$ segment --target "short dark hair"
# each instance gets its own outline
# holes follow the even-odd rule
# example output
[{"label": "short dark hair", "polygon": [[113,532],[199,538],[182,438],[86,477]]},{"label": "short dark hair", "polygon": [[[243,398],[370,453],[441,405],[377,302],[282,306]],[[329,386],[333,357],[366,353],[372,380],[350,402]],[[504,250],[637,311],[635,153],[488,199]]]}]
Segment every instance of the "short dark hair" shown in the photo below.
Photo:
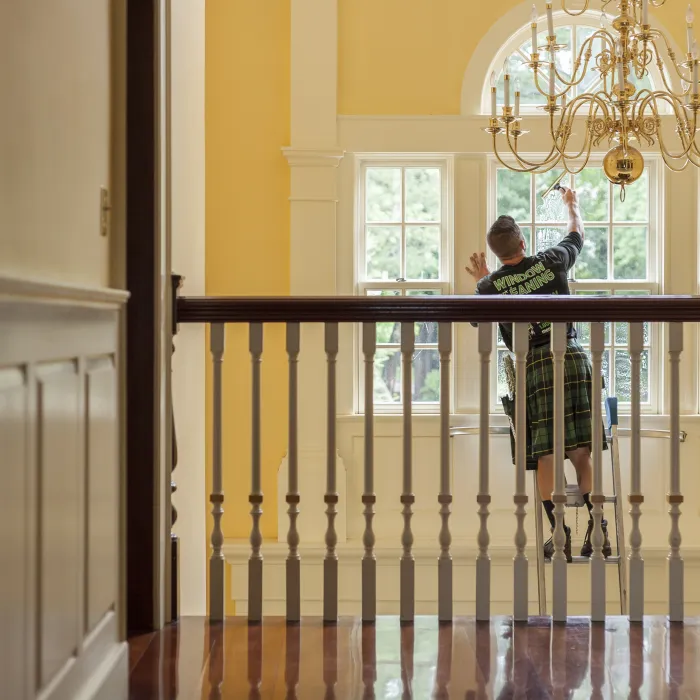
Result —
[{"label": "short dark hair", "polygon": [[501,215],[492,225],[487,234],[487,242],[491,250],[498,258],[502,260],[511,258],[517,255],[521,249],[521,243],[524,239],[521,231],[519,227],[511,216]]}]

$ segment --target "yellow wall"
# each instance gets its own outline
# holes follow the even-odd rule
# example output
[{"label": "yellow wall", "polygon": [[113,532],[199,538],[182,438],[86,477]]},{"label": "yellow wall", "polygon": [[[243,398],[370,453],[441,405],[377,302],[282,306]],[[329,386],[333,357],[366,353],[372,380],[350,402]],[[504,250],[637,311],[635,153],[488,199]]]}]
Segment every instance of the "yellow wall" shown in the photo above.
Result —
[{"label": "yellow wall", "polygon": [[[206,78],[205,91],[206,117],[206,295],[289,295],[289,169],[280,149],[289,143],[290,115],[290,0],[260,3],[228,0],[206,0]],[[246,328],[228,325],[224,367],[224,531],[227,538],[247,538],[250,531],[248,497],[250,486],[250,362]],[[276,470],[286,450],[286,386],[287,378],[283,327],[267,327],[265,334],[265,353],[263,365],[263,488],[265,499],[262,525],[264,537],[276,537]],[[211,368],[207,361],[207,484],[211,484]]]},{"label": "yellow wall", "polygon": [[[339,48],[338,113],[343,114],[411,115],[424,114],[459,114],[461,90],[464,73],[475,48],[494,23],[507,12],[519,5],[524,5],[522,25],[529,21],[529,5],[517,0],[395,0],[339,0]],[[679,3],[669,3],[653,15],[667,28],[682,49],[685,41],[685,6]],[[537,7],[544,13],[544,1],[537,0]],[[494,54],[501,46],[494,46]]]}]

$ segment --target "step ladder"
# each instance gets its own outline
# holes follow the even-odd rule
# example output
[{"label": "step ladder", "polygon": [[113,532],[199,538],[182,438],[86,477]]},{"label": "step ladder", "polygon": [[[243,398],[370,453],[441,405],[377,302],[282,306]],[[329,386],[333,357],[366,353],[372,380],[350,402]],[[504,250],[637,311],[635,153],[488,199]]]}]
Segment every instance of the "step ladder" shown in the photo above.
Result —
[{"label": "step ladder", "polygon": [[[605,403],[607,420],[606,433],[611,461],[613,494],[605,496],[605,503],[613,504],[616,535],[616,552],[606,559],[606,564],[617,565],[621,615],[627,615],[627,562],[624,532],[624,517],[621,499],[622,494],[620,470],[619,439],[631,435],[631,430],[627,428],[620,428],[618,424],[618,403],[616,397],[609,397]],[[545,565],[551,562],[545,559],[543,550],[544,540],[543,509],[537,484],[537,472],[533,472],[536,511],[535,515],[537,556],[539,615],[547,615],[547,599],[545,581]],[[567,507],[586,507],[577,486],[567,484]],[[652,429],[640,429],[640,436],[646,438],[655,438],[670,439],[672,433],[668,430]],[[591,560],[587,557],[573,556],[571,564],[586,564]],[[684,431],[680,431],[680,443],[685,442],[688,434]]]},{"label": "step ladder", "polygon": [[[613,505],[614,514],[616,549],[605,561],[608,565],[617,565],[618,573],[620,606],[621,614],[626,616],[627,608],[627,567],[624,531],[624,520],[620,498],[622,493],[620,469],[619,444],[620,431],[618,423],[617,397],[608,397],[605,403],[607,420],[606,433],[612,469],[612,495],[606,495],[604,503]],[[539,615],[547,615],[547,596],[545,580],[545,565],[552,561],[544,558],[544,540],[543,508],[537,482],[537,471],[532,471],[533,477],[535,500],[536,541],[538,586]],[[567,508],[585,508],[585,503],[577,485],[566,484]],[[589,564],[590,557],[572,556],[571,564]],[[664,431],[649,431],[655,433]]]}]

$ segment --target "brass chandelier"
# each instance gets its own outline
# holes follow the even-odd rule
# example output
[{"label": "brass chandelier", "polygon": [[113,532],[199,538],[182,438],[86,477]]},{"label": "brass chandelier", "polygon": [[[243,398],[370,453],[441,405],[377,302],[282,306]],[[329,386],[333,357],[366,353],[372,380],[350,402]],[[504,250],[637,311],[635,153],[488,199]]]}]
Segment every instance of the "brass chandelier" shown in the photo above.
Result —
[{"label": "brass chandelier", "polygon": [[[510,76],[507,66],[504,78],[504,103],[501,116],[497,112],[495,73],[491,78],[491,117],[485,131],[493,136],[493,151],[504,167],[521,172],[542,173],[558,167],[573,175],[585,168],[593,149],[602,144],[610,146],[603,160],[603,171],[610,182],[621,186],[621,196],[624,200],[624,188],[642,176],[645,161],[638,147],[658,147],[666,166],[673,170],[683,170],[690,164],[700,167],[700,152],[696,139],[700,101],[698,93],[698,50],[693,33],[693,12],[689,5],[686,16],[687,28],[687,53],[683,61],[678,60],[667,37],[649,24],[648,6],[661,7],[667,0],[603,0],[601,17],[605,19],[605,10],[614,3],[618,13],[607,29],[605,23],[585,40],[573,62],[570,79],[562,75],[556,67],[556,54],[569,46],[556,43],[551,2],[546,3],[547,29],[546,44],[537,46],[537,7],[533,5],[531,18],[532,52],[526,65],[533,72],[534,84],[546,101],[542,108],[549,116],[549,127],[552,144],[550,153],[537,163],[519,152],[519,139],[529,132],[523,130],[520,109],[520,91],[516,81],[513,104],[510,100]],[[654,63],[657,67],[665,89],[638,89],[630,81],[632,74],[641,81]],[[590,69],[598,71],[602,79],[599,90],[573,95],[574,88],[581,84]],[[584,7],[574,10],[567,7],[567,0],[561,0],[562,8],[569,16],[579,16],[588,10],[590,0],[584,0]],[[663,129],[662,113],[669,113],[672,125]],[[681,88],[674,91],[670,77],[675,71]],[[579,138],[574,133],[574,123],[583,132]],[[594,43],[600,41],[600,51],[594,56]],[[499,151],[500,141],[505,141],[506,148]],[[662,59],[662,49],[668,56]]]}]

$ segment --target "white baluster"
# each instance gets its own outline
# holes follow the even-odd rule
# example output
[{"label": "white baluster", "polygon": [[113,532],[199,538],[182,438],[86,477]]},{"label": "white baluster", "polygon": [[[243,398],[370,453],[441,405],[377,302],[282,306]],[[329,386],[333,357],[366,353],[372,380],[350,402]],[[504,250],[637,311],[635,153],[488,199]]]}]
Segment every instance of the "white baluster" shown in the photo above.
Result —
[{"label": "white baluster", "polygon": [[412,492],[412,365],[415,342],[414,323],[403,322],[401,328],[403,415],[403,481],[401,498],[403,521],[402,545],[403,550],[400,562],[400,623],[412,623],[414,619],[415,573],[415,565],[412,549],[414,539],[411,527],[412,508],[415,498]]},{"label": "white baluster", "polygon": [[217,323],[210,326],[210,348],[213,364],[213,448],[212,471],[212,491],[210,497],[214,522],[211,537],[212,552],[210,556],[209,583],[210,592],[209,613],[210,621],[219,622],[225,620],[225,561],[222,549],[224,540],[221,522],[224,498],[222,480],[222,367],[225,344],[225,324]]},{"label": "white baluster", "polygon": [[493,328],[491,323],[480,323],[478,327],[478,348],[480,356],[480,394],[479,443],[479,479],[477,500],[480,525],[477,540],[479,550],[476,562],[476,619],[482,621],[490,620],[490,576],[491,570],[488,549],[490,539],[487,524],[491,499],[489,489],[489,438],[490,388],[490,365],[493,342]]},{"label": "white baluster", "polygon": [[364,553],[362,563],[362,622],[374,622],[376,618],[376,560],[374,552],[375,536],[373,529],[374,506],[376,502],[374,490],[374,361],[376,349],[376,323],[364,323],[363,328],[363,349],[365,364],[364,393],[365,410],[364,425],[364,489],[362,500],[364,507],[365,528],[363,536]]},{"label": "white baluster", "polygon": [[565,355],[567,347],[567,323],[554,323],[552,327],[552,339],[551,337],[554,388],[553,418],[554,454],[554,489],[552,500],[555,506],[555,527],[553,536],[554,552],[552,563],[553,571],[553,620],[557,622],[565,622],[567,617],[567,562],[564,550],[566,539],[564,527],[565,506],[566,502],[564,465],[565,455],[565,417],[564,413],[565,397]]},{"label": "white baluster", "polygon": [[644,564],[641,554],[642,537],[639,522],[641,515],[641,505],[644,501],[641,486],[641,422],[640,403],[641,353],[643,349],[643,323],[630,323],[629,328],[629,347],[631,366],[631,484],[629,497],[632,526],[630,534],[629,575],[629,621],[642,622],[644,613]]},{"label": "white baluster", "polygon": [[438,498],[440,506],[441,527],[439,535],[440,553],[438,565],[438,614],[440,622],[451,622],[453,617],[453,568],[450,548],[452,540],[449,523],[452,502],[450,465],[450,366],[452,346],[452,323],[439,323],[440,383],[440,492]]},{"label": "white baluster", "polygon": [[325,350],[327,358],[327,469],[326,492],[324,499],[326,504],[327,528],[325,536],[326,552],[324,560],[324,622],[336,622],[338,615],[338,559],[336,550],[337,538],[335,527],[338,499],[336,480],[336,364],[339,342],[338,323],[326,323],[325,328]]},{"label": "white baluster", "polygon": [[263,560],[261,549],[263,540],[260,525],[262,512],[263,495],[261,487],[261,361],[263,349],[263,324],[251,322],[249,330],[249,346],[252,364],[252,448],[251,471],[251,492],[248,500],[251,505],[252,527],[250,536],[251,554],[249,561],[248,596],[248,622],[262,622],[263,578]]},{"label": "white baluster", "polygon": [[527,412],[526,407],[526,366],[529,347],[529,323],[515,323],[514,328],[514,339],[513,348],[516,359],[515,423],[516,443],[516,487],[514,496],[515,512],[517,523],[515,538],[516,554],[514,558],[514,620],[527,622],[529,613],[528,608],[529,589],[528,584],[528,560],[525,553],[527,538],[525,527],[526,507],[528,500],[526,485]]},{"label": "white baluster", "polygon": [[593,552],[591,562],[591,619],[595,622],[604,622],[606,615],[606,584],[605,561],[603,553],[603,536],[602,527],[604,495],[603,489],[602,418],[602,360],[604,348],[604,323],[591,323],[592,386],[592,447],[593,481],[590,499],[593,505],[593,525],[592,540]]},{"label": "white baluster", "polygon": [[668,495],[669,511],[671,519],[671,526],[669,538],[669,618],[671,622],[682,622],[684,618],[684,562],[680,554],[681,538],[679,519],[681,514],[680,507],[684,500],[681,491],[680,476],[680,356],[683,349],[683,323],[669,323],[670,418],[671,443],[670,448],[670,486]]},{"label": "white baluster", "polygon": [[288,472],[288,489],[286,500],[288,505],[289,525],[287,540],[289,550],[286,563],[286,618],[288,622],[300,622],[300,558],[298,550],[300,539],[297,527],[297,520],[299,512],[300,495],[298,489],[298,360],[300,349],[300,323],[288,323],[286,329],[286,340],[289,368],[289,399]]}]

